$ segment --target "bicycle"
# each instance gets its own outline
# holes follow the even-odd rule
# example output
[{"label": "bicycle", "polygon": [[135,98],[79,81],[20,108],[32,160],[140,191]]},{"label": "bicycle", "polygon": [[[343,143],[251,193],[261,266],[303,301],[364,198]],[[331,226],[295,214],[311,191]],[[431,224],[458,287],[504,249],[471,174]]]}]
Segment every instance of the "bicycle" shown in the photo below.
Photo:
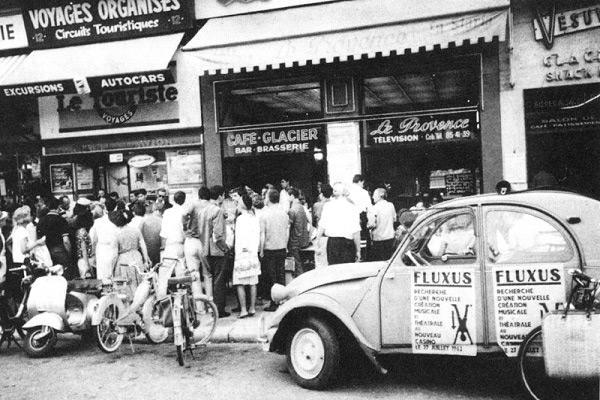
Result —
[{"label": "bicycle", "polygon": [[192,289],[192,284],[200,278],[196,275],[192,275],[186,270],[186,276],[169,278],[168,282],[169,294],[168,300],[170,304],[173,326],[173,331],[174,343],[176,347],[177,359],[179,365],[184,366],[184,352],[189,351],[192,356],[194,348],[206,345],[214,333],[218,319],[218,312],[215,304],[210,297],[203,295],[194,296]]},{"label": "bicycle", "polygon": [[[549,324],[559,322],[564,325],[568,316],[590,321],[594,315],[598,315],[599,302],[596,296],[600,287],[600,283],[578,270],[570,270],[569,273],[572,277],[572,285],[567,304],[563,310],[549,313],[545,316],[541,326],[534,328],[525,338],[520,346],[518,356],[518,365],[521,384],[532,400],[543,400],[569,398],[587,388],[580,385],[583,380],[599,378],[588,372],[598,368],[593,356],[594,352],[600,343],[589,342],[585,336],[585,329],[575,329],[583,346],[578,346],[584,353],[583,357],[577,355],[570,346],[566,329],[551,329]],[[547,346],[555,346],[555,342],[559,342],[563,352]],[[567,349],[568,357],[555,356],[560,355]],[[597,393],[597,389],[589,387],[591,391]]]}]

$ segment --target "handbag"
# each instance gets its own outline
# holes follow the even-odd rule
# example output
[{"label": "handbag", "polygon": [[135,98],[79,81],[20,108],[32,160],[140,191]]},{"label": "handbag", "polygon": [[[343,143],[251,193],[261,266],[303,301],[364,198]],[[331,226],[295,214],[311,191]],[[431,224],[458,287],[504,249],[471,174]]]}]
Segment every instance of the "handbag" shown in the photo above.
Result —
[{"label": "handbag", "polygon": [[260,273],[260,265],[257,256],[253,254],[246,250],[243,250],[240,254],[236,255],[234,263],[234,272],[237,277],[241,278],[245,278],[261,274]]}]

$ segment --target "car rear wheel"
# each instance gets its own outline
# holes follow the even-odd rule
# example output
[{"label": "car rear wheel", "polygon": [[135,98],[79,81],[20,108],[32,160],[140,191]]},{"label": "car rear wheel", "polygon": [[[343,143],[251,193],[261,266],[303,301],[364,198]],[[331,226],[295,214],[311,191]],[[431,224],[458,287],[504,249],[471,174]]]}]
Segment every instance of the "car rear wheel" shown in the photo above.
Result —
[{"label": "car rear wheel", "polygon": [[329,323],[317,318],[307,318],[289,337],[286,356],[288,369],[293,378],[300,386],[308,389],[321,390],[326,388],[330,385],[340,369],[340,349],[339,340],[333,328]]}]

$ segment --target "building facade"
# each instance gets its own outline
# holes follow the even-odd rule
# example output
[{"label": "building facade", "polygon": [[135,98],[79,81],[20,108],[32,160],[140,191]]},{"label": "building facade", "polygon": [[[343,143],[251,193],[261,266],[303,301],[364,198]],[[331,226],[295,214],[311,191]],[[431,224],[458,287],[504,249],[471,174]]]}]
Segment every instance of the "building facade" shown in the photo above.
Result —
[{"label": "building facade", "polygon": [[[507,27],[508,1],[452,2],[433,1],[426,8],[395,1],[355,0],[351,2],[309,2],[299,7],[276,10],[258,8],[257,3],[249,3],[249,12],[238,15],[210,13],[208,21],[183,48],[184,55],[195,62],[200,86],[204,140],[207,151],[207,181],[234,186],[245,184],[257,189],[268,183],[277,184],[282,177],[314,196],[318,182],[350,181],[354,174],[363,173],[370,184],[390,184],[400,207],[408,204],[418,192],[437,191],[448,197],[491,191],[503,174],[500,119],[499,58]],[[235,2],[237,14],[246,5]]]},{"label": "building facade", "polygon": [[559,186],[600,198],[600,134],[600,4],[596,1],[550,1],[512,0],[513,24],[507,53],[502,57],[501,78],[502,132],[504,175],[518,188],[549,186]]}]

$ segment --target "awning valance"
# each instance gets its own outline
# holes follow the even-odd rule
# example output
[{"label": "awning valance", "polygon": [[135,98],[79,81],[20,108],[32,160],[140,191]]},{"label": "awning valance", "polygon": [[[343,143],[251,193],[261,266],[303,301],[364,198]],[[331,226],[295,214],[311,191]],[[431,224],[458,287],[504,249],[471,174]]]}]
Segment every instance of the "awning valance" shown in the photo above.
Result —
[{"label": "awning valance", "polygon": [[421,0],[400,1],[396,0],[353,0],[251,14],[211,19],[182,50],[197,58],[201,69],[208,74],[239,72],[243,69],[248,70],[287,67],[339,60],[358,59],[365,55],[371,59],[377,55],[388,56],[393,52],[401,54],[408,50],[416,52],[422,49],[431,50],[436,46],[445,48],[453,44],[459,46],[466,43],[489,42],[496,38],[503,42],[507,26],[509,0],[482,0],[475,2],[468,0],[431,0],[426,2]]},{"label": "awning valance", "polygon": [[[12,68],[10,72],[4,75],[0,73],[0,96],[19,96],[30,95],[39,96],[66,93],[89,93],[89,87],[96,78],[131,75],[127,82],[140,81],[140,77],[134,78],[139,73],[152,71],[157,73],[166,69],[180,43],[183,33],[177,34],[92,44],[44,50],[33,51],[20,61],[18,68]],[[119,87],[128,87],[121,79]]]}]

